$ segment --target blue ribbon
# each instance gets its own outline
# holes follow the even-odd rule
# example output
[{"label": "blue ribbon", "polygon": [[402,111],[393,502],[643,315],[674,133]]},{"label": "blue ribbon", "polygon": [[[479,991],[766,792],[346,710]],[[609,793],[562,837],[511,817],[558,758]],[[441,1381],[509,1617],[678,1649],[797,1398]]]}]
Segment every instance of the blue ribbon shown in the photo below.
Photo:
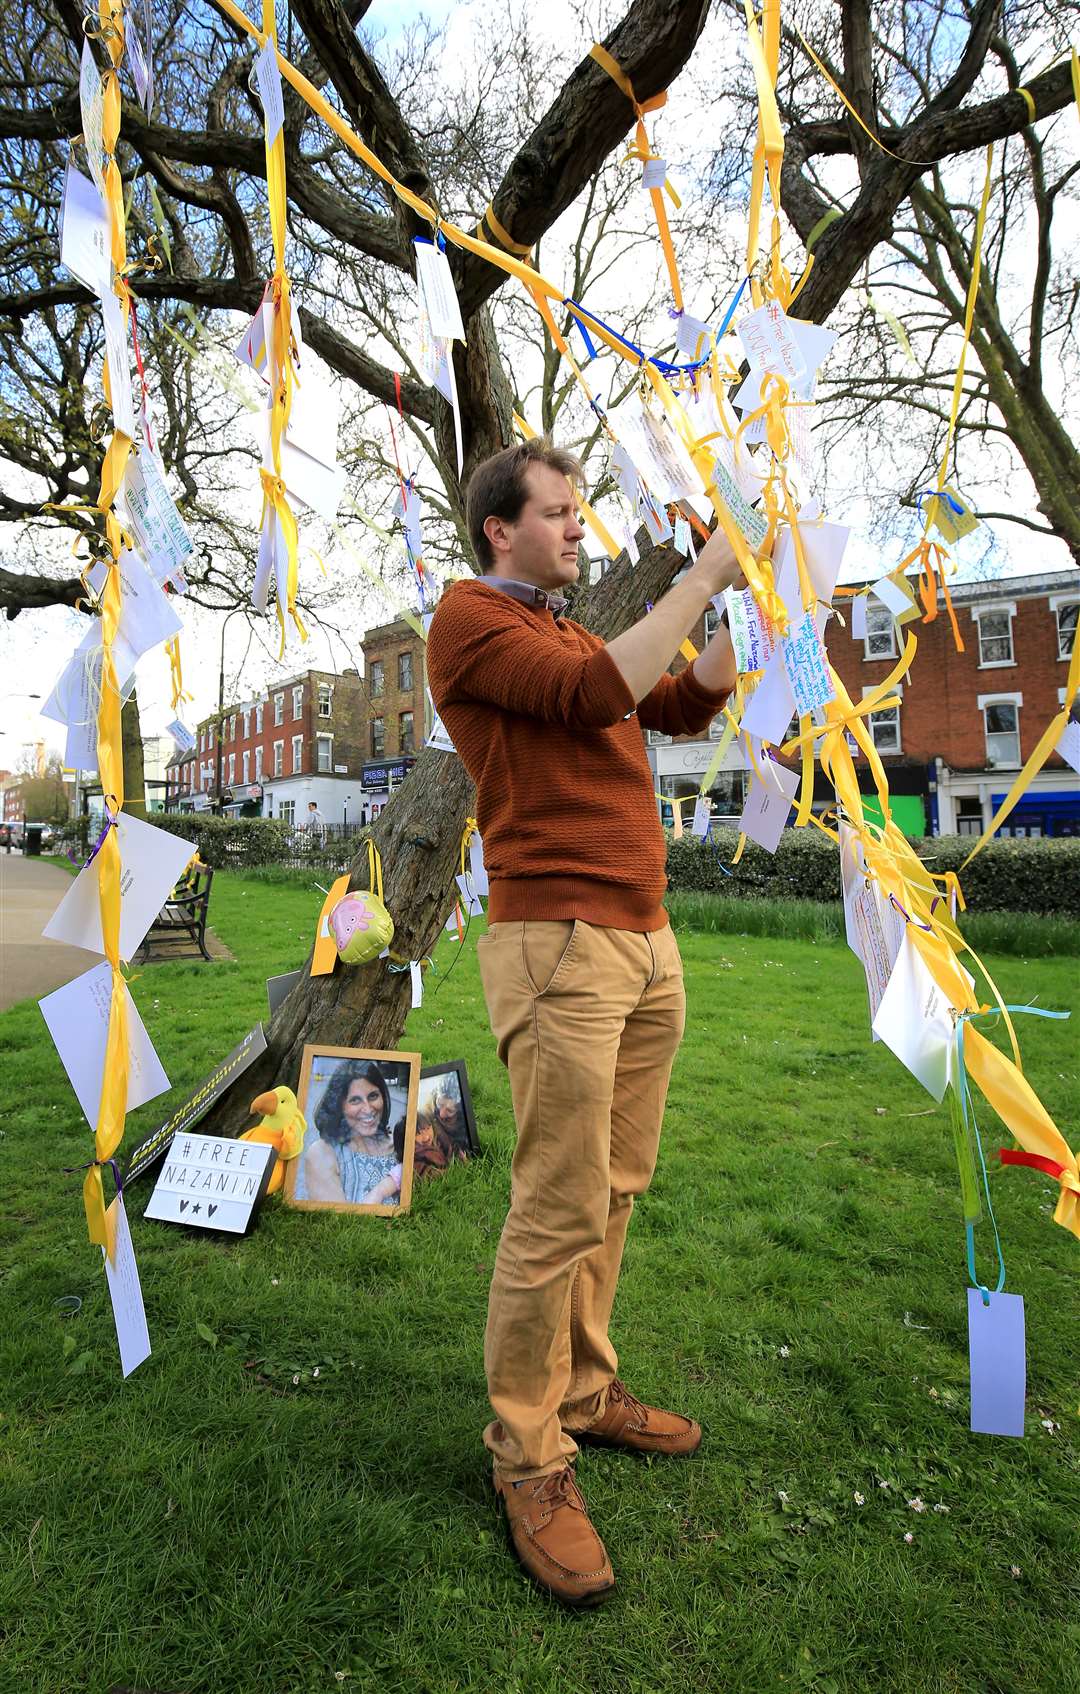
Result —
[{"label": "blue ribbon", "polygon": [[603,330],[631,354],[642,366],[649,364],[666,376],[691,374],[703,368],[708,362],[708,356],[696,361],[679,363],[646,354],[640,346],[621,334],[596,314],[589,311],[571,298],[567,297],[561,301],[574,318],[592,357],[596,356],[595,349],[586,331],[583,319]]},{"label": "blue ribbon", "polygon": [[945,502],[955,515],[964,516],[966,509],[964,505],[944,490],[931,489],[922,491],[916,497],[917,510],[921,517],[921,506],[924,498],[937,498]]},{"label": "blue ribbon", "polygon": [[[970,1127],[978,1155],[987,1210],[994,1233],[999,1272],[994,1292],[1001,1292],[1005,1285],[1006,1272],[999,1234],[990,1197],[987,1168],[970,1092],[964,1058],[964,1027],[967,1021],[981,1016],[996,1017],[1001,1014],[996,1008],[985,1012],[980,1011],[960,1013],[957,1018],[956,1041],[958,1068],[957,1091],[965,1133]],[[990,1305],[990,1292],[986,1285],[979,1282],[975,1266],[974,1223],[965,1221],[968,1272],[972,1285],[979,1289],[984,1305]],[[1057,1020],[1068,1019],[1070,1012],[1057,1012],[1031,1006],[1008,1005],[1003,1009],[1009,1013],[1032,1015]]]}]

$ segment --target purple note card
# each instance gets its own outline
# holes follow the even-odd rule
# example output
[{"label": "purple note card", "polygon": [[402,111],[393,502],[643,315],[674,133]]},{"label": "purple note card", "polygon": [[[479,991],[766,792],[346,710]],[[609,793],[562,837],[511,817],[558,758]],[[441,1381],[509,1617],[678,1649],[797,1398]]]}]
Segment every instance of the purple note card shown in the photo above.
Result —
[{"label": "purple note card", "polygon": [[1023,1296],[1005,1293],[991,1293],[989,1306],[985,1305],[980,1290],[969,1286],[967,1291],[971,1393],[971,1432],[1020,1437],[1024,1434],[1026,1371],[1024,1303]]}]

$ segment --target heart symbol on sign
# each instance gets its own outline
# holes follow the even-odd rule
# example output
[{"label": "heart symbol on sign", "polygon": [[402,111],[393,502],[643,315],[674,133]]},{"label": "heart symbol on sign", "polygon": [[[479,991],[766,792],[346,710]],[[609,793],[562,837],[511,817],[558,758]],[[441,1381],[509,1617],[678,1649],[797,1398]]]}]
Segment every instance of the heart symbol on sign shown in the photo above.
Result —
[{"label": "heart symbol on sign", "polygon": [[208,1217],[211,1217],[218,1208],[217,1203],[213,1204],[208,1204],[207,1213]]},{"label": "heart symbol on sign", "polygon": [[181,1200],[179,1203],[179,1208],[181,1215],[190,1203],[188,1200]]}]

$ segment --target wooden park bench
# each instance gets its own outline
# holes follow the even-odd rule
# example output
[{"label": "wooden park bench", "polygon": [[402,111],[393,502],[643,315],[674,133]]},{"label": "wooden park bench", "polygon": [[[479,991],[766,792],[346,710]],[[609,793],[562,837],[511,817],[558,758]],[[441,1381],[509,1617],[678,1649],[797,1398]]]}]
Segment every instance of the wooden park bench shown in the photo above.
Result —
[{"label": "wooden park bench", "polygon": [[208,908],[214,870],[197,862],[184,873],[150,927],[141,944],[138,957],[143,961],[149,960],[151,945],[173,941],[195,941],[204,959],[212,963],[205,941]]}]

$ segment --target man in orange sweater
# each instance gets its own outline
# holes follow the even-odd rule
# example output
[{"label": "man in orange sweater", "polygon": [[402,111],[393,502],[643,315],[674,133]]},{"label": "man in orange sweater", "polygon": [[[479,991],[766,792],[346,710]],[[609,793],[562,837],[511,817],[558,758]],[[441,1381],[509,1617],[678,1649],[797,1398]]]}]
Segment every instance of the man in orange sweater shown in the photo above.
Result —
[{"label": "man in orange sweater", "polygon": [[468,527],[483,577],[448,588],[430,627],[427,656],[432,698],[477,789],[477,812],[490,884],[488,930],[477,945],[484,990],[499,1054],[509,1070],[517,1130],[508,1214],[496,1256],[485,1341],[485,1363],[494,1418],[483,1433],[518,1558],[539,1583],[568,1604],[595,1604],[615,1587],[611,1565],[573,1477],[579,1442],[645,1453],[689,1454],[702,1438],[693,1419],[642,1404],[620,1382],[608,1328],[630,1212],[653,1175],[671,1066],[683,1031],[685,1007],[680,956],[663,907],[665,848],[641,729],[702,734],[735,684],[735,661],[723,624],[694,663],[673,678],[667,667],[714,595],[738,580],[739,569],[723,534],[714,534],[683,578],[640,622],[607,644],[564,616],[562,589],[578,579],[580,463],[572,456],[539,439],[505,450],[477,467],[468,489]]}]

